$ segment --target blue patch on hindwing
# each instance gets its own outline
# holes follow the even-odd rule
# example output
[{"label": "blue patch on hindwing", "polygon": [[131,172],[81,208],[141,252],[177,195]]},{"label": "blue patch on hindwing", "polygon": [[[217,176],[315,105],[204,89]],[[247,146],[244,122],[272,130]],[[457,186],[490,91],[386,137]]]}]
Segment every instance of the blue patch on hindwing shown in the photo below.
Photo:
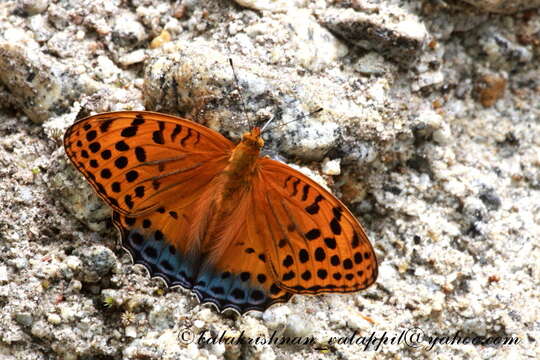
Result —
[{"label": "blue patch on hindwing", "polygon": [[250,281],[242,280],[238,274],[220,271],[207,266],[204,270],[200,271],[198,262],[188,258],[178,251],[171,245],[166,242],[162,233],[139,229],[128,229],[121,227],[122,235],[122,245],[131,255],[135,263],[144,265],[153,277],[157,276],[165,280],[168,286],[181,286],[194,292],[201,303],[211,302],[221,310],[231,308],[241,313],[251,310],[263,311],[276,300],[269,297],[261,286],[254,286]]}]

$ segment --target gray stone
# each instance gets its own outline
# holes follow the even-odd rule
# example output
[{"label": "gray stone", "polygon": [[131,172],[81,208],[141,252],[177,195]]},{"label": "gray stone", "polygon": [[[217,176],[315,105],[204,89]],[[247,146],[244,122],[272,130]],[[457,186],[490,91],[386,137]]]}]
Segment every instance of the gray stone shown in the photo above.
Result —
[{"label": "gray stone", "polygon": [[462,0],[484,11],[502,13],[512,13],[529,9],[540,7],[540,0]]},{"label": "gray stone", "polygon": [[418,58],[428,34],[424,24],[411,14],[404,12],[400,14],[396,13],[391,16],[385,16],[379,13],[366,13],[349,9],[328,9],[321,13],[319,17],[321,24],[350,44],[369,50],[374,50],[387,57],[403,65],[408,65]]},{"label": "gray stone", "polygon": [[76,84],[76,78],[52,57],[41,52],[38,44],[17,29],[4,32],[4,38],[0,37],[0,80],[10,92],[12,96],[11,100],[18,105],[33,122],[40,123],[55,115],[60,114],[70,107],[73,100],[80,95],[79,88]]},{"label": "gray stone", "polygon": [[86,282],[96,282],[111,271],[116,265],[117,261],[116,257],[112,251],[104,246],[96,245],[97,246],[75,249],[77,250],[73,253],[80,258],[82,262],[80,274],[81,274],[81,279]]},{"label": "gray stone", "polygon": [[33,315],[27,312],[19,312],[21,313],[16,313],[14,317],[15,321],[20,325],[24,327],[30,327],[33,323]]},{"label": "gray stone", "polygon": [[127,12],[122,12],[115,17],[114,24],[112,31],[112,41],[119,45],[128,48],[133,48],[139,44],[147,38],[146,30],[134,14]]},{"label": "gray stone", "polygon": [[19,8],[25,13],[29,15],[34,15],[40,13],[41,13],[46,10],[49,4],[48,5],[48,0],[19,0],[18,3]]}]

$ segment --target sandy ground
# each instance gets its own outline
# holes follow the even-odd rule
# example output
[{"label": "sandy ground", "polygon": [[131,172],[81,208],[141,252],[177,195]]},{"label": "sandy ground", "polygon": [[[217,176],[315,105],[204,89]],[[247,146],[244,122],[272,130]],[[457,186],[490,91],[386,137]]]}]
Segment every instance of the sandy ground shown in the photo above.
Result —
[{"label": "sandy ground", "polygon": [[[251,0],[223,1],[94,0],[8,0],[0,3],[0,338],[0,359],[299,359],[540,358],[540,14],[537,9],[501,14],[485,12],[497,1],[476,1],[477,7],[457,1],[273,1]],[[287,304],[277,305],[262,313],[220,314],[185,290],[168,288],[131,263],[128,255],[119,247],[108,209],[67,161],[61,141],[64,130],[76,119],[92,113],[116,110],[144,109],[184,115],[219,131],[235,141],[246,128],[245,115],[227,59],[234,60],[248,116],[259,124],[275,116],[277,124],[297,120],[266,132],[266,153],[302,170],[338,194],[364,224],[377,252],[381,271],[376,284],[364,292],[342,295],[296,296]],[[534,1],[512,3],[517,6],[535,6]],[[321,107],[325,110],[312,116],[304,115]]]}]

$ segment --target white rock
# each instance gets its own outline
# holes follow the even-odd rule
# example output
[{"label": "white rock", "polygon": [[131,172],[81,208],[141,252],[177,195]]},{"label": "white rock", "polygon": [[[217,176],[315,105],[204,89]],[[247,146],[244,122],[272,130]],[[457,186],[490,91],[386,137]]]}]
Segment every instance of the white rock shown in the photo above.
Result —
[{"label": "white rock", "polygon": [[[306,158],[310,158],[314,160],[321,159],[328,150],[335,144],[337,137],[337,132],[339,128],[339,124],[332,122],[327,122],[323,123],[312,119],[309,126],[303,127],[297,126],[295,131],[287,132],[284,135],[286,142],[282,146],[282,150],[289,153]],[[285,122],[292,120],[286,119]],[[293,127],[291,126],[291,131]]]},{"label": "white rock", "polygon": [[214,344],[210,347],[213,354],[221,358],[225,354],[226,350],[225,344],[221,343],[216,343],[218,344]]},{"label": "white rock", "polygon": [[125,329],[125,336],[131,338],[136,338],[137,336],[137,330],[135,326],[127,326]]},{"label": "white rock", "polygon": [[377,75],[382,74],[389,71],[389,66],[387,62],[383,56],[374,51],[367,54],[359,59],[354,66],[354,68],[357,72],[368,75],[371,74]]},{"label": "white rock", "polygon": [[19,28],[9,28],[4,31],[3,38],[11,43],[16,44],[24,45],[25,47],[29,47],[35,49],[39,48],[38,43],[23,30]]},{"label": "white rock", "polygon": [[44,338],[48,337],[51,331],[50,327],[43,321],[36,321],[38,322],[34,323],[31,329],[31,333],[32,335],[37,337],[38,338]]},{"label": "white rock", "polygon": [[20,200],[25,201],[23,202],[29,203],[33,201],[34,199],[31,189],[27,187],[24,186],[19,188],[19,196]]},{"label": "white rock", "polygon": [[139,49],[124,55],[119,58],[119,62],[124,66],[128,66],[134,64],[139,63],[144,61],[146,57],[146,51],[143,49]]},{"label": "white rock", "polygon": [[381,283],[388,283],[395,282],[395,280],[399,278],[399,276],[395,268],[392,264],[382,263],[379,267],[379,273],[378,278]]},{"label": "white rock", "polygon": [[20,0],[19,5],[24,11],[30,15],[34,15],[42,12],[46,10],[48,6],[49,5],[48,0]]},{"label": "white rock", "polygon": [[442,116],[436,112],[430,109],[429,110],[425,110],[419,113],[418,116],[419,121],[423,123],[436,129],[440,128],[443,121]]},{"label": "white rock", "polygon": [[319,71],[327,67],[339,59],[347,55],[349,49],[328,30],[320,25],[313,17],[310,11],[302,10],[293,10],[288,13],[287,20],[291,17],[295,20],[288,23],[291,28],[291,33],[294,34],[291,38],[290,49],[294,49],[294,55],[298,63],[304,67],[313,71]]},{"label": "white rock", "polygon": [[82,283],[78,280],[72,279],[69,285],[69,289],[70,291],[75,293],[80,291],[82,288]]},{"label": "white rock", "polygon": [[293,314],[288,318],[286,330],[286,335],[294,337],[305,337],[309,336],[312,332],[312,328],[308,322],[300,316]]},{"label": "white rock", "polygon": [[65,260],[66,265],[72,270],[79,270],[81,266],[82,262],[81,262],[80,258],[79,258],[75,256],[68,256]]},{"label": "white rock", "polygon": [[420,41],[424,41],[427,36],[427,32],[426,28],[424,24],[418,21],[408,19],[398,23],[395,27],[396,30],[402,33],[410,38],[416,39]]},{"label": "white rock", "polygon": [[375,83],[371,86],[370,86],[368,90],[368,94],[371,99],[378,104],[383,104],[385,99],[386,99],[386,92],[385,87],[383,83],[379,81],[379,82]]},{"label": "white rock", "polygon": [[431,71],[423,73],[419,76],[418,80],[415,85],[420,89],[430,86],[442,84],[444,81],[445,77],[443,72],[441,71]]},{"label": "white rock", "polygon": [[69,322],[74,320],[77,315],[77,309],[75,309],[75,306],[72,306],[68,303],[66,302],[60,305],[60,315],[62,319],[66,322]]},{"label": "white rock", "polygon": [[322,170],[323,174],[328,175],[340,175],[341,171],[340,167],[341,159],[333,159],[331,160],[327,158],[324,159],[322,166]]},{"label": "white rock", "polygon": [[119,14],[115,17],[114,21],[114,25],[113,32],[117,38],[117,42],[125,46],[134,46],[147,38],[146,30],[142,24],[138,21],[136,14],[131,13],[126,11]]},{"label": "white rock", "polygon": [[433,136],[433,140],[439,144],[442,145],[447,145],[451,143],[453,138],[451,130],[448,124],[444,123],[443,123],[440,129],[434,131]]},{"label": "white rock", "polygon": [[259,356],[259,359],[262,360],[275,360],[277,357],[275,353],[271,347],[267,346],[263,348],[263,350]]},{"label": "white rock", "polygon": [[5,265],[1,265],[0,268],[0,283],[4,283],[8,282],[9,278],[8,277],[8,273],[7,268]]},{"label": "white rock", "polygon": [[263,320],[269,328],[274,329],[278,328],[281,325],[285,325],[287,321],[287,318],[290,313],[290,308],[284,305],[282,306],[273,307],[267,310],[263,314]]},{"label": "white rock", "polygon": [[202,329],[205,325],[204,321],[200,320],[195,320],[193,323],[194,327],[199,328],[197,329]]},{"label": "white rock", "polygon": [[61,323],[62,321],[61,317],[58,314],[52,313],[47,316],[47,321],[52,324],[55,325],[57,325]]},{"label": "white rock", "polygon": [[104,80],[110,82],[117,79],[112,77],[120,72],[120,70],[114,63],[111,59],[104,55],[100,55],[97,59],[97,63],[96,74],[100,76]]},{"label": "white rock", "polygon": [[362,317],[359,313],[351,312],[347,320],[347,324],[351,329],[356,330],[367,330],[372,327],[372,323],[371,325],[366,319]]}]

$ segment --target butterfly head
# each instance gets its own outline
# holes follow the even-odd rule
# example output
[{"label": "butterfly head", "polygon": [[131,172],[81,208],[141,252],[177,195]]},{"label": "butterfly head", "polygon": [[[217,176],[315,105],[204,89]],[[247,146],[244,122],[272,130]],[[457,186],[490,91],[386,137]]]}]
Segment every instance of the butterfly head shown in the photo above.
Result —
[{"label": "butterfly head", "polygon": [[244,133],[242,137],[242,142],[250,148],[254,149],[259,150],[264,146],[264,142],[260,135],[261,135],[261,131],[259,127],[255,127],[249,132]]}]

